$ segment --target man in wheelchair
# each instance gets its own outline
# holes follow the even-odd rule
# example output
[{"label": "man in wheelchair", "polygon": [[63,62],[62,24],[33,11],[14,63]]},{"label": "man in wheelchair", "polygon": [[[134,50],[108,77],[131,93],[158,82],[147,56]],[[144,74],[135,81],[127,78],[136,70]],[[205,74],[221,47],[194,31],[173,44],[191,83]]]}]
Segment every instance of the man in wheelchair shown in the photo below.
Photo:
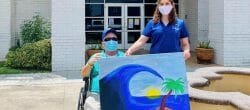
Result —
[{"label": "man in wheelchair", "polygon": [[[81,74],[85,81],[85,88],[82,88],[80,94],[78,106],[78,110],[100,110],[100,105],[99,86],[99,77],[98,79],[99,71],[99,64],[96,62],[101,58],[114,57],[118,57],[125,56],[123,52],[117,50],[118,48],[118,35],[116,31],[114,29],[108,28],[103,31],[101,36],[103,52],[97,53],[90,57],[90,58],[86,64],[81,70]],[[90,85],[89,89],[88,89],[89,83],[89,79],[90,81]],[[87,92],[88,90],[89,90],[88,95]],[[85,99],[86,97],[86,101]]]}]

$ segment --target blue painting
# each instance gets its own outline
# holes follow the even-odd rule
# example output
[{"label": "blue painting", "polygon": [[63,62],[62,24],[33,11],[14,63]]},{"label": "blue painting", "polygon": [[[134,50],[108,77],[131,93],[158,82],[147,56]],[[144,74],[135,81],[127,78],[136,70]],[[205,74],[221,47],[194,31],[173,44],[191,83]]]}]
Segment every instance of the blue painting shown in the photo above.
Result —
[{"label": "blue painting", "polygon": [[100,68],[100,72],[99,76],[100,82],[100,90],[101,110],[190,110],[189,98],[188,94],[187,85],[186,71],[183,53],[165,53],[163,54],[153,54],[123,57],[104,58],[99,60]]}]

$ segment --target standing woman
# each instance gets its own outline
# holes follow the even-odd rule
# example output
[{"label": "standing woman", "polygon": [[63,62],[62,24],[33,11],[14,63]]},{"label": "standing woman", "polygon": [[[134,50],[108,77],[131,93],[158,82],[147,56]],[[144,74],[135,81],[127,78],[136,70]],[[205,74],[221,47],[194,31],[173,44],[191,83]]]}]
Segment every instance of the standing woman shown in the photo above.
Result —
[{"label": "standing woman", "polygon": [[141,37],[127,50],[126,55],[130,55],[134,52],[141,48],[150,38],[152,43],[150,50],[150,54],[162,53],[179,52],[183,52],[185,60],[186,60],[191,57],[190,53],[189,38],[188,40],[189,33],[183,20],[177,18],[176,10],[175,8],[174,1],[172,0],[158,0],[157,2],[157,6],[154,13],[153,20],[149,21],[142,33]]}]

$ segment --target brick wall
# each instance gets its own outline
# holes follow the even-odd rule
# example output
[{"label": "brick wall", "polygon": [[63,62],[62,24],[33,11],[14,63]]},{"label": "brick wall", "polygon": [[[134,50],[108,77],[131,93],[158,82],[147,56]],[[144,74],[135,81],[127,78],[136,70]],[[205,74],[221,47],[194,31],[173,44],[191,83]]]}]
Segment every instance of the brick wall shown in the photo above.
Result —
[{"label": "brick wall", "polygon": [[84,63],[85,47],[84,38],[85,40],[84,31],[85,30],[84,23],[84,0],[52,0],[52,70],[54,71],[75,70],[80,70],[83,63]]},{"label": "brick wall", "polygon": [[13,10],[12,19],[14,19],[12,25],[12,35],[14,35],[14,37],[18,37],[20,34],[20,25],[24,23],[22,22],[25,20],[31,19],[36,13],[40,15],[46,19],[46,20],[50,21],[51,17],[51,0],[12,0],[14,1],[13,6],[14,6]]},{"label": "brick wall", "polygon": [[250,66],[250,19],[250,1],[248,0],[224,0],[224,61],[224,65],[229,66]]},{"label": "brick wall", "polygon": [[4,60],[6,55],[7,54],[10,47],[11,31],[11,1],[9,0],[0,0],[0,61]]}]

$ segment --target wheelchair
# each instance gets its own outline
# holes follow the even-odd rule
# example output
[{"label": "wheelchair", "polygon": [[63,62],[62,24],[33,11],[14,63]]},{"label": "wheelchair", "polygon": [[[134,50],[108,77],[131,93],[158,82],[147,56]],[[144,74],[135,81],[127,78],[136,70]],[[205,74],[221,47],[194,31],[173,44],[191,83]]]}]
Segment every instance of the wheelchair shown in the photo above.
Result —
[{"label": "wheelchair", "polygon": [[84,110],[84,106],[87,96],[89,90],[90,80],[89,79],[91,78],[87,77],[85,78],[83,78],[83,80],[85,83],[84,82],[84,87],[81,87],[78,100],[78,109],[76,110]]}]

